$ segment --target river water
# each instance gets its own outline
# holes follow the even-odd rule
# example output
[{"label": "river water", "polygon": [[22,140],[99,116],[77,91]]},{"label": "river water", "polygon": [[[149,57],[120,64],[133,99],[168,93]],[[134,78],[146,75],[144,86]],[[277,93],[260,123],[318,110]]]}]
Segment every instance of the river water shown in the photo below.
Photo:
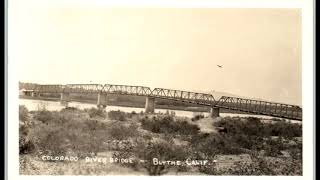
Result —
[{"label": "river water", "polygon": [[[41,100],[23,99],[19,99],[19,104],[21,105],[25,105],[28,109],[30,111],[35,111],[44,106],[45,106],[47,110],[52,111],[59,111],[65,107],[62,104],[61,106],[59,101],[49,101]],[[130,112],[134,111],[137,113],[144,111],[144,108],[127,107],[119,106],[107,106],[105,111],[118,110],[126,112]],[[233,117],[237,116],[242,117],[246,117],[250,116],[252,117],[256,117],[267,120],[272,118],[272,117],[260,115],[235,114],[231,113],[220,113],[220,117],[224,117],[228,116]],[[75,107],[79,109],[88,109],[96,106],[97,105],[93,104],[78,102],[69,102],[68,106],[71,107]],[[195,114],[194,112],[188,111],[178,110],[174,110],[176,116],[192,118]],[[166,113],[168,109],[155,109],[155,113]],[[203,112],[204,116],[206,117],[210,114]],[[290,122],[294,122],[296,121],[292,121]],[[296,123],[300,123],[299,121]]]}]

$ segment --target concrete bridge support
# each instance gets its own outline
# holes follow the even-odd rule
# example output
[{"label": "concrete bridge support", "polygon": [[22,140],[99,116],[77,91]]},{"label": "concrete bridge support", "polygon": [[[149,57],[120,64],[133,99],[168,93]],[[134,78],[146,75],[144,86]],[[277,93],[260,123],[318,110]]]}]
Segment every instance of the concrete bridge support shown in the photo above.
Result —
[{"label": "concrete bridge support", "polygon": [[212,118],[215,118],[219,117],[219,108],[215,107],[211,107],[210,110],[209,116]]},{"label": "concrete bridge support", "polygon": [[60,104],[66,106],[64,107],[68,107],[68,103],[70,102],[70,96],[69,95],[71,94],[67,93],[61,93]]},{"label": "concrete bridge support", "polygon": [[145,112],[146,113],[154,113],[155,107],[155,98],[153,97],[146,97]]},{"label": "concrete bridge support", "polygon": [[38,97],[39,95],[39,94],[35,92],[31,92],[31,96],[34,97]]},{"label": "concrete bridge support", "polygon": [[100,109],[105,109],[107,105],[107,94],[98,93],[100,94],[98,94],[97,107]]}]

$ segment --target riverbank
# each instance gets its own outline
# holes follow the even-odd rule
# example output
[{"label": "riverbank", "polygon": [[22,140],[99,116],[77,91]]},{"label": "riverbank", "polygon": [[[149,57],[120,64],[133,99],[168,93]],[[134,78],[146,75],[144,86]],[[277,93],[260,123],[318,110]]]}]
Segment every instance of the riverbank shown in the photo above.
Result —
[{"label": "riverbank", "polygon": [[[189,118],[163,114],[150,114],[116,111],[104,111],[94,108],[81,110],[76,108],[64,108],[59,111],[49,111],[45,109],[30,111],[24,106],[20,106],[19,112],[20,126],[19,132],[20,164],[20,174],[25,175],[298,175],[302,174],[302,142],[295,139],[302,136],[301,125],[288,123],[280,121],[275,124],[262,123],[260,119],[252,117],[248,118],[230,117],[216,119],[204,118],[194,121]],[[154,163],[154,158],[165,160],[170,163]],[[220,133],[220,128],[228,130]]]}]

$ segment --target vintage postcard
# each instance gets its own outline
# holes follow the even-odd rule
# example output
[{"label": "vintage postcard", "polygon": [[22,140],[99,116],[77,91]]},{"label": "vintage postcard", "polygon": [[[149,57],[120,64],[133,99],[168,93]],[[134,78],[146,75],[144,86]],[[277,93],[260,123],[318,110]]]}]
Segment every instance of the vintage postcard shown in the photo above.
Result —
[{"label": "vintage postcard", "polygon": [[94,4],[86,6],[58,3],[34,6],[20,0],[13,0],[9,24],[10,42],[13,48],[9,53],[9,62],[15,70],[15,107],[17,120],[9,119],[15,125],[16,139],[9,137],[18,144],[12,150],[18,152],[17,172],[20,177],[41,175],[52,176],[109,176],[114,175],[155,176],[298,176],[302,178],[310,175],[310,170],[304,171],[312,162],[312,145],[304,136],[311,137],[313,132],[303,128],[312,127],[312,115],[306,108],[313,102],[306,102],[304,94],[303,63],[313,61],[303,57],[304,11],[302,7],[278,8],[210,7],[165,7],[113,6]]}]

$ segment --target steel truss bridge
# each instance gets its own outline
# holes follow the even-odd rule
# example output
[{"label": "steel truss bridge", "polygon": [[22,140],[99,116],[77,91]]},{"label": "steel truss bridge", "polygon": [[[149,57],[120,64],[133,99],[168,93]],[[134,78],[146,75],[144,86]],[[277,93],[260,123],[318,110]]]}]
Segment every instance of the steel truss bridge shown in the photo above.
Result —
[{"label": "steel truss bridge", "polygon": [[168,89],[160,88],[156,88],[152,90],[148,87],[140,86],[120,85],[104,84],[106,85],[96,84],[75,84],[59,85],[61,84],[54,85],[35,85],[26,89],[26,90],[31,91],[38,94],[45,93],[63,93],[67,94],[72,93],[97,94],[118,94],[122,95],[143,96],[153,98],[158,98],[177,101],[200,105],[207,106],[214,108],[219,108],[228,109],[245,113],[252,114],[263,115],[281,118],[296,120],[302,120],[302,108],[298,106],[294,105],[272,102],[257,100],[243,98],[224,96],[216,100],[213,95],[209,94],[185,91]]}]

